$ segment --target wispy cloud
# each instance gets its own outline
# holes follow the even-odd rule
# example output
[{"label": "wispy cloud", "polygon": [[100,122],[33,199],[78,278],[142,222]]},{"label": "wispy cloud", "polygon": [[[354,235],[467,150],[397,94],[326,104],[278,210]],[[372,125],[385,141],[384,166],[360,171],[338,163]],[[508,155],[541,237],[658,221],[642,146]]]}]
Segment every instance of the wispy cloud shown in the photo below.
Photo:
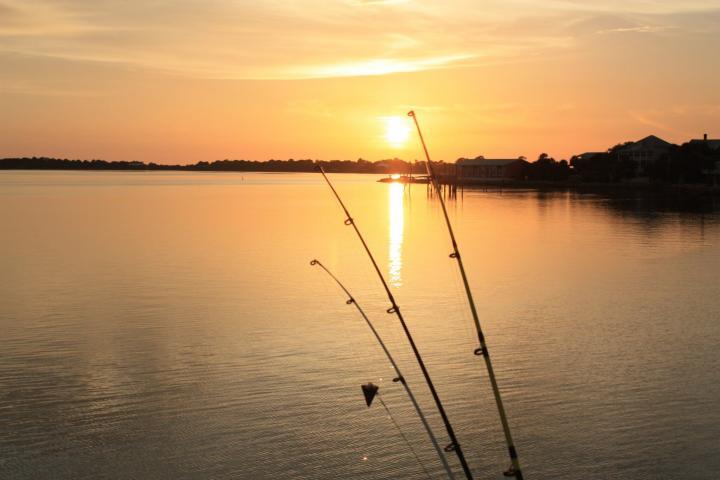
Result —
[{"label": "wispy cloud", "polygon": [[0,95],[10,95],[14,96],[23,95],[37,96],[60,97],[97,97],[101,95],[97,93],[85,90],[66,88],[59,88],[55,86],[32,85],[26,84],[15,84],[3,83],[0,87]]},{"label": "wispy cloud", "polygon": [[407,3],[411,0],[353,0],[349,3],[361,6],[376,5],[383,5],[396,4]]},{"label": "wispy cloud", "polygon": [[599,34],[622,33],[656,33],[674,29],[678,28],[677,26],[663,25],[638,25],[640,26],[626,27],[622,27],[599,30],[595,33]]},{"label": "wispy cloud", "polygon": [[591,31],[602,33],[657,33],[674,27],[649,22],[630,12],[643,10],[646,15],[668,15],[713,8],[716,2],[693,0],[677,4],[655,0],[635,0],[600,2],[585,0],[550,0],[541,5],[533,0],[488,0],[480,7],[474,0],[460,0],[444,5],[405,0],[306,0],[300,3],[273,1],[265,2],[207,1],[101,2],[94,0],[0,0],[0,52],[64,59],[73,61],[115,63],[194,77],[276,79],[373,75],[470,66],[525,59],[573,47],[581,34],[577,22],[612,13],[619,21],[596,23]]},{"label": "wispy cloud", "polygon": [[666,113],[649,110],[644,112],[630,111],[629,114],[635,121],[643,125],[645,125],[666,133],[677,135],[685,138],[689,138],[693,136],[693,132],[688,131],[674,127],[673,125],[681,124],[676,117],[678,115],[669,115]]},{"label": "wispy cloud", "polygon": [[475,56],[467,54],[458,54],[438,57],[407,59],[390,59],[382,58],[378,59],[358,60],[351,62],[332,65],[319,65],[294,68],[288,71],[290,77],[337,77],[382,75],[392,73],[402,73],[441,68],[461,64],[466,61],[472,60]]}]

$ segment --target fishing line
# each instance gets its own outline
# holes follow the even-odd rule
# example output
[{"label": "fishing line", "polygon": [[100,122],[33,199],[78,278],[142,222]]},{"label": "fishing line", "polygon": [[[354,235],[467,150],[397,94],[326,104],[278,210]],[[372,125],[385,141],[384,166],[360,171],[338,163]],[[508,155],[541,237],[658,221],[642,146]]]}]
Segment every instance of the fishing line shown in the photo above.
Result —
[{"label": "fishing line", "polygon": [[348,226],[352,226],[369,258],[383,286],[391,305],[386,311],[389,314],[395,314],[399,321],[410,345],[418,365],[422,372],[423,376],[447,431],[451,443],[444,448],[446,452],[455,452],[467,479],[472,480],[473,476],[446,412],[410,331],[390,289],[377,263],[364,238],[347,208],[322,168],[320,164],[316,165],[331,190],[346,216],[344,223]]},{"label": "fishing line", "polygon": [[413,120],[426,157],[426,169],[431,183],[438,196],[443,213],[453,249],[450,257],[456,260],[462,279],[480,345],[473,353],[484,358],[489,379],[495,399],[498,412],[503,429],[510,459],[512,464],[503,474],[507,477],[514,477],[519,480],[523,480],[523,476],[515,446],[511,434],[509,425],[487,346],[475,304],[461,257],[439,184],[435,175],[431,159],[420,128],[415,112],[411,111],[407,113]]},{"label": "fishing line", "polygon": [[[433,281],[433,293],[436,297],[434,301],[442,302],[444,311],[442,315],[427,315],[427,308],[416,312],[431,322],[446,325],[450,318],[458,317],[457,327],[464,331],[460,341],[456,338],[447,338],[448,344],[452,345],[454,351],[462,352],[468,349],[472,350],[476,341],[474,335],[474,329],[468,313],[465,308],[461,308],[465,300],[464,293],[461,289],[459,276],[452,265],[447,265],[443,262],[437,265],[440,271],[433,269],[437,274]],[[403,354],[410,353],[407,349],[407,344],[399,337],[400,333],[397,329],[397,323],[392,323],[396,328],[391,328],[391,334],[386,337],[386,343],[391,346],[396,358],[404,361],[405,357],[399,354],[401,347]],[[476,402],[483,397],[478,377],[469,386],[461,388],[461,396],[465,405],[469,404],[474,407]],[[413,230],[413,218],[410,219],[412,207],[408,200],[405,223],[404,243],[407,244],[426,232]],[[473,362],[467,362],[464,357],[456,358],[450,363],[444,362],[443,366],[444,372],[471,367]],[[468,458],[476,457],[481,458],[484,452],[478,445],[476,441],[471,442],[465,441],[466,454],[471,453]],[[434,208],[430,203],[432,199],[426,199],[424,207],[418,213],[434,216],[442,214],[439,208]],[[438,280],[450,278],[452,286],[450,294],[453,301],[447,301]],[[434,377],[442,372],[430,365],[431,372],[438,372]],[[419,185],[407,184],[408,193],[413,186],[420,188]],[[442,232],[438,229],[433,235],[441,236]],[[393,287],[394,291],[400,294],[400,289]],[[434,218],[430,226],[436,225]],[[421,251],[425,250],[420,243]],[[445,332],[436,332],[441,335]]]},{"label": "fishing line", "polygon": [[[373,343],[372,353],[368,353],[367,349],[360,349],[360,342],[354,341],[354,339],[361,337],[359,330],[362,326],[353,322],[341,321],[337,322],[340,326],[340,333],[343,337],[346,351],[349,355],[353,373],[350,378],[359,380],[361,375],[367,377],[367,372],[368,364],[379,368],[372,368],[372,372],[371,377],[377,377],[378,382],[382,382],[384,378],[393,378],[393,374],[387,371],[388,365],[386,361],[378,361],[377,354],[379,349],[377,343]],[[395,441],[391,446],[386,438],[385,441],[380,443],[379,448],[386,450],[390,449],[396,451],[398,446]],[[358,449],[364,452],[368,450],[365,444],[361,442],[356,444]],[[364,369],[366,374],[360,374]],[[368,458],[365,454],[362,458]]]},{"label": "fishing line", "polygon": [[445,456],[441,450],[436,438],[426,418],[406,380],[399,368],[394,358],[386,346],[382,338],[363,310],[348,290],[333,273],[318,260],[314,258],[309,264],[313,266],[318,266],[327,273],[343,291],[349,297],[345,304],[353,305],[365,321],[372,332],[378,343],[381,347],[397,376],[393,381],[401,384],[406,392],[417,414],[420,419],[437,454],[450,479],[454,480],[454,476]]},{"label": "fishing line", "polygon": [[385,403],[380,394],[378,392],[377,396],[379,401],[380,401],[388,415],[388,416],[396,428],[398,432],[403,439],[415,458],[418,464],[421,468],[425,474],[426,478],[430,479],[432,478],[422,462],[418,456],[415,450],[402,430],[396,421],[393,415],[388,407]]},{"label": "fishing line", "polygon": [[[432,268],[435,273],[435,284],[432,294],[436,296],[436,301],[442,310],[432,317],[446,326],[445,330],[455,332],[442,338],[443,342],[455,352],[471,351],[476,347],[477,339],[472,320],[464,305],[466,301],[465,293],[461,284],[461,279],[455,266],[448,262],[437,262],[437,254],[427,255],[432,262]],[[453,366],[447,365],[447,369],[461,369],[474,380],[466,383],[453,382],[453,387],[457,393],[455,401],[464,408],[475,408],[485,406],[488,399],[481,382],[482,378],[474,368],[476,358],[464,355],[453,357]],[[430,220],[428,236],[437,237],[440,241],[446,234],[443,230],[444,226],[436,221],[441,220],[442,212],[435,197],[428,199],[427,209]],[[480,443],[484,442],[486,433],[479,429],[471,428],[467,435],[473,434],[465,443],[467,456],[480,458],[487,453]],[[434,253],[436,247],[433,242]]]}]

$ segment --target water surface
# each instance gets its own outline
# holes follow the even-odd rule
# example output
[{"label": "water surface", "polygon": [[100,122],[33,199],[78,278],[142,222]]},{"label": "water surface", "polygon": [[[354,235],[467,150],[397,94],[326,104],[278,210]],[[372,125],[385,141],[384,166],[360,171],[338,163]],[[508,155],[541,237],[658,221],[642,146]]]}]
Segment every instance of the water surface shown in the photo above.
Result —
[{"label": "water surface", "polygon": [[[378,345],[341,292],[309,260],[319,258],[346,283],[386,339],[442,440],[446,439],[395,318],[383,312],[389,305],[355,237],[320,177],[310,174],[90,172],[0,172],[0,471],[0,478],[34,479],[229,478],[247,479],[426,478],[425,473],[380,405],[366,408],[359,386],[369,381],[380,385],[383,398],[431,477],[442,478],[440,466]],[[659,202],[625,193],[621,197],[563,192],[466,190],[449,204],[527,479],[713,479],[720,470],[720,216],[712,202]],[[378,184],[372,175],[331,175],[378,259],[425,357],[477,478],[500,478],[508,463],[483,363],[472,354],[476,340],[437,200],[429,199],[425,187]]]}]

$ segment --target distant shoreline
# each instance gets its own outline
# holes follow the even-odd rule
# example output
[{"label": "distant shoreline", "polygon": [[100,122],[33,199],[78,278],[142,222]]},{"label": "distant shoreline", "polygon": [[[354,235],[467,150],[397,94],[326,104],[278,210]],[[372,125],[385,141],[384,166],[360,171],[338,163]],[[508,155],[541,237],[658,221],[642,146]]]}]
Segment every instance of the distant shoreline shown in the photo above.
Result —
[{"label": "distant shoreline", "polygon": [[[570,190],[585,193],[601,192],[606,193],[614,191],[666,195],[673,194],[698,196],[705,195],[720,196],[720,187],[697,184],[677,184],[641,182],[588,182],[576,181],[496,180],[473,180],[455,184],[443,184],[443,188],[450,188],[476,190],[520,190],[527,189],[541,191],[565,191]],[[28,172],[39,171],[92,172],[112,172],[116,173],[125,172],[181,172],[204,173],[251,173],[274,174],[301,173],[317,173],[313,171],[242,170],[199,169],[189,168],[59,168],[13,168],[3,167],[0,163],[0,171],[21,171]],[[331,173],[340,173],[377,175],[387,175],[387,172],[371,172],[331,171]]]},{"label": "distant shoreline", "polygon": [[247,160],[218,160],[211,162],[204,161],[186,165],[170,165],[132,161],[76,160],[41,157],[25,157],[21,158],[0,158],[0,170],[74,170],[107,171],[209,171],[232,172],[305,173],[314,172],[318,163],[329,173],[368,173],[372,174],[417,173],[424,173],[424,165],[411,163],[398,159],[381,160],[373,162],[361,159],[356,161],[346,160],[312,160],[308,159],[298,160],[283,160],[253,161]]},{"label": "distant shoreline", "polygon": [[612,191],[623,192],[636,192],[660,194],[707,194],[720,195],[720,187],[697,184],[640,183],[636,182],[591,182],[569,181],[537,181],[531,180],[509,181],[479,181],[478,180],[445,186],[460,189],[487,189],[500,190],[504,189],[515,190],[527,189],[538,190],[569,190],[589,192],[593,191],[604,192]]},{"label": "distant shoreline", "polygon": [[[247,173],[314,173],[319,163],[328,173],[372,174],[377,175],[402,174],[425,174],[425,163],[411,163],[397,158],[372,162],[360,158],[356,161],[344,160],[317,161],[308,159],[300,160],[276,160],[260,161],[238,160],[221,160],[184,165],[166,165],[133,161],[75,160],[42,157],[0,158],[0,170],[31,171],[137,172],[202,172]],[[602,176],[584,178],[568,167],[567,162],[557,162],[541,158],[536,162],[528,165],[530,175],[523,178],[469,178],[458,174],[456,165],[438,161],[436,169],[440,183],[449,189],[466,188],[559,190],[596,191],[628,191],[661,194],[706,195],[720,196],[720,185],[697,182],[670,181],[661,179],[636,178],[602,182]],[[539,174],[532,175],[532,169],[537,167]]]}]

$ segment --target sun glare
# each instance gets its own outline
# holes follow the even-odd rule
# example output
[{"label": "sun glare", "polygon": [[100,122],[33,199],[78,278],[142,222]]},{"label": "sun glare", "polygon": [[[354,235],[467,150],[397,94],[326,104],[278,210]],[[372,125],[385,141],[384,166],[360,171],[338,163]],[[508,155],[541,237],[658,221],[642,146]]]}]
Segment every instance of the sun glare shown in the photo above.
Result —
[{"label": "sun glare", "polygon": [[410,127],[406,118],[397,116],[392,116],[390,117],[384,117],[385,125],[385,139],[392,147],[401,147],[408,140],[410,133]]}]

